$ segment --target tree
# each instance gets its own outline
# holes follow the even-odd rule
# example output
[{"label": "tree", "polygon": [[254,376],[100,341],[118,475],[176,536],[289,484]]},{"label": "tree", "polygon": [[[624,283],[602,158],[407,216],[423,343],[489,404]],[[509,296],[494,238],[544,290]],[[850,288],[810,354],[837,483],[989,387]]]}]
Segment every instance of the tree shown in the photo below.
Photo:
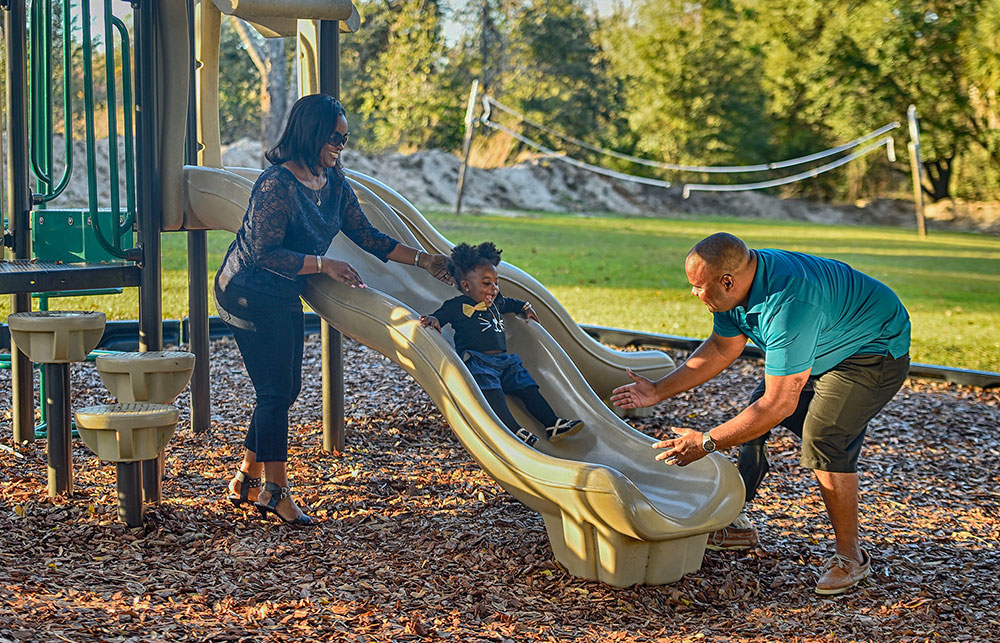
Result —
[{"label": "tree", "polygon": [[407,149],[442,146],[455,148],[460,140],[462,119],[461,90],[452,86],[444,69],[445,55],[440,9],[436,0],[383,0],[362,5],[366,18],[361,30],[352,36],[349,47],[353,52],[344,58],[345,78],[344,97],[348,108],[354,106],[361,120],[360,127],[351,127],[361,132],[361,144],[372,149],[398,148]]},{"label": "tree", "polygon": [[772,110],[778,118],[789,118],[793,112],[812,130],[821,133],[830,142],[850,139],[893,120],[903,120],[908,105],[916,104],[921,122],[925,165],[932,184],[925,189],[934,200],[948,196],[954,160],[973,144],[989,150],[991,143],[984,110],[976,107],[975,91],[966,75],[968,49],[960,46],[965,34],[975,29],[984,3],[980,0],[954,0],[930,2],[919,0],[824,1],[814,0],[739,0],[757,26],[765,58],[765,86],[772,99]]},{"label": "tree", "polygon": [[261,80],[260,98],[261,112],[261,137],[265,147],[273,146],[278,140],[285,123],[290,102],[289,97],[297,97],[297,82],[294,74],[289,74],[286,38],[269,38],[263,39],[245,22],[237,18],[232,18],[232,23],[257,71]]},{"label": "tree", "polygon": [[219,97],[220,134],[223,142],[228,143],[243,137],[261,138],[261,105],[260,96],[261,78],[257,67],[253,64],[235,27],[236,19],[228,16],[223,16],[221,27]]},{"label": "tree", "polygon": [[[532,119],[563,133],[593,144],[604,144],[621,147],[620,133],[627,123],[620,115],[624,107],[620,83],[609,75],[609,65],[596,39],[598,24],[579,0],[533,0],[530,4],[520,8],[512,14],[504,87],[497,97]],[[567,142],[536,129],[527,129],[527,135],[559,150],[568,146]],[[573,150],[573,156],[586,156],[590,154],[585,148]],[[607,164],[609,159],[594,157],[593,162]]]},{"label": "tree", "polygon": [[770,159],[772,126],[767,114],[767,97],[761,89],[763,70],[760,56],[748,24],[730,2],[721,0],[693,3],[682,0],[642,0],[631,15],[619,16],[616,27],[608,30],[604,39],[612,64],[614,74],[624,81],[630,125],[639,138],[637,148],[645,156],[676,163],[709,165],[758,163]]}]

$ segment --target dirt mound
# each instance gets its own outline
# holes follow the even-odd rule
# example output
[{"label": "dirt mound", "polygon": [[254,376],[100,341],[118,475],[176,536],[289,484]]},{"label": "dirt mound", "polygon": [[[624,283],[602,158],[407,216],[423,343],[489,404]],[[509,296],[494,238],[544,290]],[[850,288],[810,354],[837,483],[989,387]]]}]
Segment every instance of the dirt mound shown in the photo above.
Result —
[{"label": "dirt mound", "polygon": [[[823,224],[852,224],[916,226],[912,202],[895,199],[875,199],[862,205],[836,205],[800,199],[782,199],[761,192],[695,193],[685,200],[680,185],[666,189],[604,177],[548,158],[537,158],[513,166],[494,169],[468,168],[462,207],[467,212],[506,212],[541,211],[592,214],[614,213],[636,216],[680,216],[698,214],[808,221]],[[461,160],[455,155],[437,149],[407,155],[392,153],[371,156],[350,148],[343,154],[346,166],[380,179],[420,207],[454,209]],[[928,228],[962,230],[1000,234],[1000,203],[970,203],[948,201],[927,206]],[[222,148],[225,166],[263,167],[263,149],[259,142],[244,138]],[[96,188],[101,207],[110,205],[109,157],[106,138],[97,142],[94,163],[98,168]],[[77,169],[62,196],[52,205],[56,207],[85,207],[88,193],[86,173]],[[87,160],[82,141],[74,144],[75,159]],[[125,203],[124,176],[119,177],[121,203]],[[119,138],[119,159],[124,157],[123,143]],[[62,149],[62,139],[55,141],[55,149]]]}]

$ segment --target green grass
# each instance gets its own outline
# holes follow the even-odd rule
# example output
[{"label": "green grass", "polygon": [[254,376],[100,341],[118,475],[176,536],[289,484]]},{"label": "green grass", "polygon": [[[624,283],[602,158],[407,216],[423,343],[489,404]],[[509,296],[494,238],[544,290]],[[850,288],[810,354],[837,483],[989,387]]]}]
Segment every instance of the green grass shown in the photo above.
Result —
[{"label": "green grass", "polygon": [[[504,259],[529,272],[552,291],[578,322],[689,336],[702,337],[711,331],[711,316],[690,292],[683,270],[683,260],[690,247],[704,236],[722,230],[733,232],[754,247],[778,247],[840,259],[886,283],[898,293],[913,317],[913,361],[993,371],[1000,369],[1000,238],[971,234],[934,232],[924,241],[908,230],[878,227],[838,226],[714,217],[677,219],[602,217],[544,214],[515,217],[492,215],[464,215],[458,218],[442,212],[429,212],[428,217],[452,242],[494,240],[504,251]],[[184,234],[164,234],[163,239],[163,317],[177,319],[187,315],[186,239]],[[105,310],[111,319],[137,318],[136,290],[113,296],[51,300],[50,308]],[[212,274],[221,261],[232,234],[209,233],[209,264]],[[1,298],[0,319],[9,312],[9,298]]]}]

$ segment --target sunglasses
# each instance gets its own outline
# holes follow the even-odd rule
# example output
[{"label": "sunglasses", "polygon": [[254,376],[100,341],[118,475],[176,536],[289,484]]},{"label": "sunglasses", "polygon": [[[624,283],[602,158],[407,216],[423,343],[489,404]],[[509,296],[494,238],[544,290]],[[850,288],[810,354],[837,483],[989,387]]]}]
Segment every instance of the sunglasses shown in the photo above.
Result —
[{"label": "sunglasses", "polygon": [[349,133],[342,133],[335,130],[326,143],[332,146],[345,146],[349,138]]}]

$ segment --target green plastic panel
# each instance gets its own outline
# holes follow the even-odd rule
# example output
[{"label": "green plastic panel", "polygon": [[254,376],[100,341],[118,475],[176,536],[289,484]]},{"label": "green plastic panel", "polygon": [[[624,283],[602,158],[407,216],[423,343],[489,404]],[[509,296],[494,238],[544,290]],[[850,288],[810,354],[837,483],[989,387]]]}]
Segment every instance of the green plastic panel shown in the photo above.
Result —
[{"label": "green plastic panel", "polygon": [[[110,254],[102,247],[90,222],[91,212],[83,210],[49,210],[33,210],[31,228],[33,255],[42,261],[51,261],[97,263],[123,263],[123,260]],[[108,210],[98,210],[98,216],[102,234],[110,241],[123,215],[114,214]],[[134,233],[130,230],[122,237],[122,249],[132,248],[134,243]]]}]

